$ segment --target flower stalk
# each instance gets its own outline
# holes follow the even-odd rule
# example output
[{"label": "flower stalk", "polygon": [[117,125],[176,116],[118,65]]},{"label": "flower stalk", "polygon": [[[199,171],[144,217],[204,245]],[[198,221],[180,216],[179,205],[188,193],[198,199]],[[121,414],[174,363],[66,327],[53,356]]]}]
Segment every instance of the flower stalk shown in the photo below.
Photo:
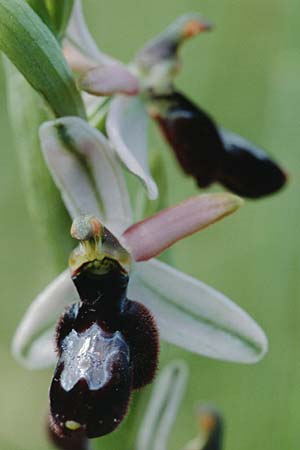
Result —
[{"label": "flower stalk", "polygon": [[75,115],[84,118],[85,116],[85,111],[82,100],[75,84],[74,78],[63,57],[58,43],[53,34],[40,18],[26,2],[22,0],[0,0],[0,48],[13,63],[37,92],[40,93],[52,110],[55,116],[59,117],[71,115]]},{"label": "flower stalk", "polygon": [[49,111],[45,108],[43,101],[11,63],[5,58],[5,66],[8,106],[15,145],[19,162],[19,168],[23,180],[25,197],[30,215],[43,244],[47,243],[47,252],[50,256],[54,272],[64,269],[66,259],[74,245],[68,232],[71,222],[59,193],[47,168],[42,153],[38,133],[38,129],[44,121],[49,119]]}]

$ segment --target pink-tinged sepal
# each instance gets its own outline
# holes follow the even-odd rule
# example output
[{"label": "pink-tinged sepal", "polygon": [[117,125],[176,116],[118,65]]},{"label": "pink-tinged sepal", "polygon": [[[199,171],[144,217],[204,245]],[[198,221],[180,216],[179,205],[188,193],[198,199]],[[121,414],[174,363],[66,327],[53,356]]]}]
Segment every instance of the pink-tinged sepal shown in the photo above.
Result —
[{"label": "pink-tinged sepal", "polygon": [[125,65],[115,63],[110,65],[103,65],[92,68],[82,75],[79,81],[79,87],[83,90],[93,95],[100,96],[109,96],[115,94],[124,94],[133,96],[139,94],[139,80],[127,69]]},{"label": "pink-tinged sepal", "polygon": [[175,206],[165,209],[158,213],[142,221],[135,224],[126,230],[123,235],[123,239],[136,261],[144,261],[154,257],[178,241],[185,237],[203,229],[237,210],[243,203],[241,199],[235,195],[224,193],[218,194],[205,194],[193,197]]}]

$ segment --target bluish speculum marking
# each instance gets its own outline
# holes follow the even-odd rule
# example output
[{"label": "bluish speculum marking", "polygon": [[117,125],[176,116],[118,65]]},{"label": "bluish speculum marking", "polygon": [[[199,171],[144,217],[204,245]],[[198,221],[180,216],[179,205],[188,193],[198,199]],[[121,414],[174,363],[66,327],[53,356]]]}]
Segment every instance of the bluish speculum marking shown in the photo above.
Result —
[{"label": "bluish speculum marking", "polygon": [[125,359],[129,362],[129,349],[119,330],[112,334],[106,334],[95,322],[93,325],[80,334],[73,329],[63,341],[61,362],[65,365],[61,375],[61,385],[64,390],[68,392],[75,386],[80,379],[84,379],[90,390],[98,390],[105,385],[111,376],[111,369],[115,359]]}]

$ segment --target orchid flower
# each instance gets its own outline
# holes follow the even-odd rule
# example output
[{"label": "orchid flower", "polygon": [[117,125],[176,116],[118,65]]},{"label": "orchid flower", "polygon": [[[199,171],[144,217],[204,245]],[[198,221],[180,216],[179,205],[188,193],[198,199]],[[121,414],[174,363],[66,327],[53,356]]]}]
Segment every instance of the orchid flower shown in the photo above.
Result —
[{"label": "orchid flower", "polygon": [[[154,258],[158,254],[180,239],[213,223],[236,210],[241,204],[241,199],[231,194],[208,194],[194,197],[174,207],[165,210],[141,222],[131,225],[131,214],[128,194],[119,164],[108,140],[99,132],[82,119],[70,117],[45,123],[40,130],[41,143],[46,161],[69,212],[73,218],[86,214],[97,216],[101,221],[116,237],[127,251],[132,261],[128,294],[129,298],[141,300],[156,318],[161,338],[195,353],[226,360],[252,363],[260,360],[267,350],[267,340],[261,329],[245,312],[216,290]],[[14,356],[28,368],[42,368],[52,366],[56,361],[53,339],[55,322],[66,306],[80,300],[71,280],[69,271],[65,270],[39,294],[27,311],[16,332],[12,347]]]},{"label": "orchid flower", "polygon": [[212,27],[197,14],[191,13],[179,18],[157,37],[149,42],[137,54],[128,67],[100,51],[90,34],[85,24],[80,0],[76,0],[73,12],[67,32],[65,55],[71,67],[80,73],[79,86],[91,95],[87,97],[87,106],[91,107],[99,106],[99,102],[91,96],[114,96],[109,107],[104,108],[104,114],[107,113],[106,130],[109,138],[119,157],[130,171],[139,177],[146,187],[150,200],[158,196],[158,189],[151,175],[148,162],[147,133],[148,114],[155,119],[185,173],[194,177],[199,187],[206,187],[217,181],[230,190],[245,197],[256,198],[276,192],[285,184],[286,176],[279,166],[262,151],[246,140],[216,125],[213,119],[197,106],[176,90],[172,81],[180,69],[179,48],[188,39]]},{"label": "orchid flower", "polygon": [[[70,62],[74,56],[74,69],[89,71],[80,79],[81,86],[90,93],[108,97],[117,94],[113,100],[101,99],[98,111],[105,123],[107,137],[87,122],[84,108],[72,76],[62,57],[59,44],[46,26],[23,0],[14,0],[15,11],[5,0],[2,9],[5,14],[1,21],[2,47],[35,89],[45,97],[58,120],[47,122],[40,127],[40,141],[45,161],[73,222],[70,234],[80,242],[70,256],[70,269],[63,272],[34,300],[16,332],[12,346],[15,357],[28,368],[42,368],[57,364],[50,389],[50,427],[57,438],[76,438],[73,446],[87,447],[86,439],[101,436],[114,430],[124,419],[133,390],[141,388],[153,380],[158,364],[159,335],[167,341],[195,353],[214,358],[245,363],[255,363],[267,352],[267,340],[259,326],[241,309],[219,292],[154,258],[180,240],[212,224],[237,210],[243,201],[233,194],[216,194],[197,196],[161,211],[137,223],[133,223],[131,205],[119,159],[144,182],[150,198],[155,198],[159,192],[149,170],[146,136],[148,113],[156,119],[178,156],[186,142],[190,146],[180,158],[185,171],[195,176],[201,187],[218,180],[236,192],[255,197],[268,193],[264,190],[253,191],[253,169],[248,190],[244,177],[252,163],[263,169],[259,177],[266,178],[265,167],[273,182],[276,171],[275,190],[284,182],[282,172],[270,160],[266,160],[226,132],[219,130],[209,118],[174,90],[173,78],[178,69],[177,47],[187,38],[209,27],[196,15],[182,18],[140,52],[129,67],[98,51],[84,25],[80,0],[76,2],[68,32]],[[210,135],[206,143],[216,149],[215,154],[207,157],[205,150],[199,161],[194,159],[196,137],[190,132],[196,128]],[[45,64],[44,70],[32,70],[19,44],[24,36],[37,61]],[[232,171],[232,161],[238,159],[238,169],[244,164],[246,154],[246,170]],[[15,31],[19,32],[12,46],[5,44]],[[23,10],[25,20],[17,22],[18,16]],[[38,11],[38,1],[32,6]],[[70,11],[72,1],[63,17]],[[78,60],[78,52],[85,52]],[[63,33],[64,25],[57,31]]]}]

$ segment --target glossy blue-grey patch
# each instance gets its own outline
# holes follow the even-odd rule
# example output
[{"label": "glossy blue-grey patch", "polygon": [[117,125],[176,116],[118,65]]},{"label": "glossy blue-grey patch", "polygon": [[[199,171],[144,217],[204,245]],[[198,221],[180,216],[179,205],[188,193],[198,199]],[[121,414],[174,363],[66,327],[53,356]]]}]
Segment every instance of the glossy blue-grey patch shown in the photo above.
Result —
[{"label": "glossy blue-grey patch", "polygon": [[61,385],[64,390],[68,392],[75,386],[80,379],[85,379],[90,390],[98,390],[107,382],[111,375],[111,367],[115,357],[123,359],[128,363],[129,359],[129,349],[119,330],[112,334],[106,334],[95,322],[93,325],[80,334],[73,329],[63,341],[62,346],[63,350],[61,360],[64,364],[64,368],[61,375]]}]

